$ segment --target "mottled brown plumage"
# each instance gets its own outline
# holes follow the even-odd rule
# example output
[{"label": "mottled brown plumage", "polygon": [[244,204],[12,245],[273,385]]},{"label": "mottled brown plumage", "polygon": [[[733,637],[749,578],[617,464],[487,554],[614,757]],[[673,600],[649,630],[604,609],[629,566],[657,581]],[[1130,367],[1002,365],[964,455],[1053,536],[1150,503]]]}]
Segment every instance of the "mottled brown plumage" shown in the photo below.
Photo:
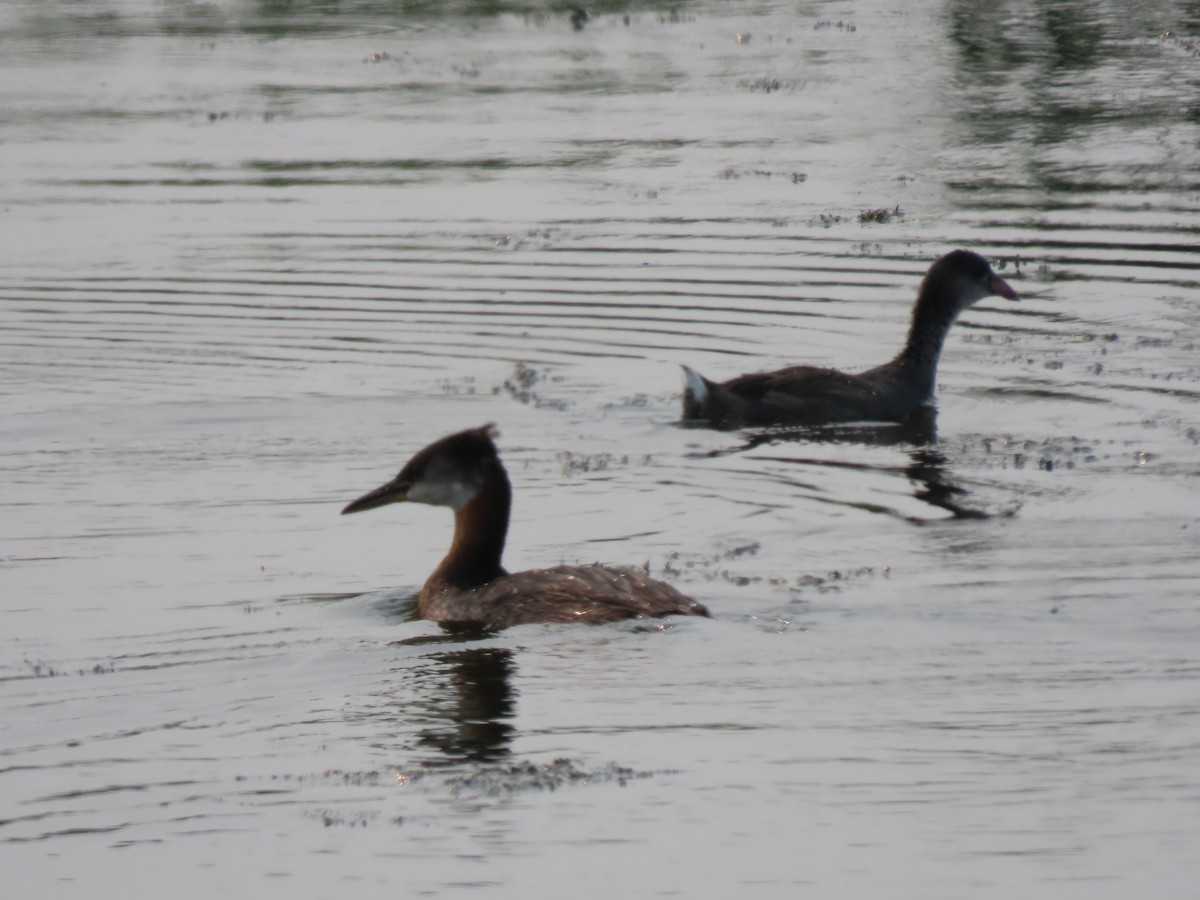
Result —
[{"label": "mottled brown plumage", "polygon": [[595,564],[528,570],[500,576],[479,586],[466,588],[437,580],[436,574],[427,581],[422,590],[419,603],[422,617],[440,621],[461,621],[484,622],[498,627],[525,622],[582,622],[598,624],[643,617],[652,618],[675,614],[706,615],[705,609],[666,583],[651,578],[640,570]]},{"label": "mottled brown plumage", "polygon": [[354,501],[343,510],[344,514],[375,508],[392,502],[411,501],[450,507],[455,511],[455,532],[450,551],[423,585],[417,604],[420,617],[441,622],[476,623],[497,628],[531,622],[583,622],[598,624],[634,618],[674,615],[709,615],[705,608],[667,584],[651,578],[639,570],[596,565],[555,567],[508,574],[501,564],[511,505],[511,486],[493,441],[492,425],[447,436],[418,452],[392,481]]}]

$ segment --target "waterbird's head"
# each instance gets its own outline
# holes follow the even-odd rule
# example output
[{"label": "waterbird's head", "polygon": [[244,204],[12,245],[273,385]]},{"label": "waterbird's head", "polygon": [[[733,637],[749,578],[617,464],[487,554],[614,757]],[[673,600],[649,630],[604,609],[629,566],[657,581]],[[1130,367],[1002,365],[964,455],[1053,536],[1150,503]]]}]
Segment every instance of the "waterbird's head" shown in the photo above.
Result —
[{"label": "waterbird's head", "polygon": [[958,249],[944,255],[934,262],[929,269],[922,284],[921,294],[937,295],[954,304],[957,313],[992,295],[1015,301],[1018,297],[1014,289],[1003,279],[997,275],[984,257],[972,251]]},{"label": "waterbird's head", "polygon": [[342,514],[365,511],[389,504],[406,501],[449,507],[457,512],[478,494],[491,478],[503,477],[503,471],[493,439],[498,433],[493,423],[444,437],[428,445],[412,457],[394,479],[351,502],[342,510]]}]

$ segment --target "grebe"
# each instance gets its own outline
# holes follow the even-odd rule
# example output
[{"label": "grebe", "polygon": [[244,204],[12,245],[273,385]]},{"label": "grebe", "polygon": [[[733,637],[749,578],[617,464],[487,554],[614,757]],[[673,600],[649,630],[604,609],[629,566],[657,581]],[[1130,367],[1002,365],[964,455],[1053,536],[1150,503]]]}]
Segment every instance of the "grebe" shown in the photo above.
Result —
[{"label": "grebe", "polygon": [[709,616],[707,609],[667,584],[650,578],[640,570],[597,565],[553,567],[508,574],[501,564],[511,506],[511,485],[494,443],[494,424],[446,436],[419,451],[393,480],[345,506],[343,514],[373,509],[394,502],[409,501],[452,508],[455,513],[455,533],[449,552],[423,586],[418,599],[418,616],[440,622],[475,623],[495,628],[534,622],[572,622],[605,623],[632,618],[677,615]]},{"label": "grebe", "polygon": [[1016,301],[1017,294],[1008,283],[996,275],[983,256],[960,248],[941,257],[931,265],[920,287],[905,348],[891,361],[856,375],[832,369],[801,365],[768,372],[747,374],[716,384],[684,365],[683,419],[703,421],[715,427],[738,427],[744,425],[796,425],[856,421],[903,421],[933,399],[937,364],[945,336],[960,313],[990,294]]}]

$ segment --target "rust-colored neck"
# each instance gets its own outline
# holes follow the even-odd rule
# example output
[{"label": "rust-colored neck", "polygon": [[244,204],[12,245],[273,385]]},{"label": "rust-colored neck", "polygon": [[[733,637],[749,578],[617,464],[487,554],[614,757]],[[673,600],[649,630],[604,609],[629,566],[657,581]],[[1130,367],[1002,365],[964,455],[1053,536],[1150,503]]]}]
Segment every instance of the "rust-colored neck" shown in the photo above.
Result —
[{"label": "rust-colored neck", "polygon": [[469,588],[485,584],[506,574],[501,562],[509,520],[511,501],[511,487],[503,467],[497,464],[497,468],[477,495],[456,511],[454,539],[449,551],[428,581],[458,588]]}]

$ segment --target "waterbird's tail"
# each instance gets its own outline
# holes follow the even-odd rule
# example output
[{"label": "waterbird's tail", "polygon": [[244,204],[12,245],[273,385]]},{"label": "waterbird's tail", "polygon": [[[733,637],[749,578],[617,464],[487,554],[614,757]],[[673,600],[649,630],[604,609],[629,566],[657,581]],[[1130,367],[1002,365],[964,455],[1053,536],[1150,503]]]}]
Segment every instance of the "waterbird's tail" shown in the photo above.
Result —
[{"label": "waterbird's tail", "polygon": [[705,413],[709,403],[711,383],[697,372],[683,364],[684,386],[682,401],[683,415],[683,420],[693,420],[705,418]]}]

